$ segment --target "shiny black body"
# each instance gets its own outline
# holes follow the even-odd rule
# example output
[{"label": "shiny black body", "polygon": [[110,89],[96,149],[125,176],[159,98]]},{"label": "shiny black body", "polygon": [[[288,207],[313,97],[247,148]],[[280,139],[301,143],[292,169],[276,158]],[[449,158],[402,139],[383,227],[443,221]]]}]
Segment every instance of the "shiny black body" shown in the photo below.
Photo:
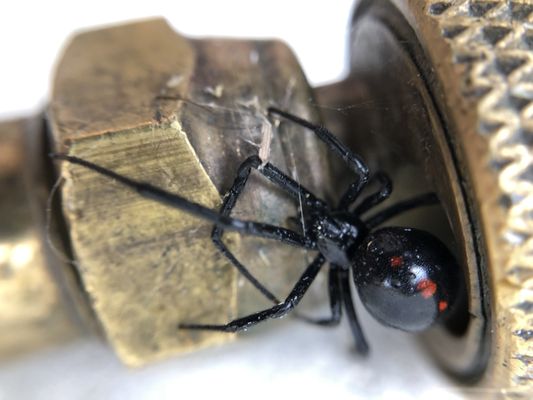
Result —
[{"label": "shiny black body", "polygon": [[[395,227],[375,229],[393,216],[417,207],[438,204],[436,195],[429,193],[396,204],[368,217],[367,212],[386,200],[392,192],[392,183],[386,174],[379,172],[371,177],[368,168],[358,155],[352,152],[323,127],[312,124],[298,117],[275,108],[269,108],[269,114],[277,115],[311,130],[334,153],[341,157],[355,174],[357,179],[346,190],[337,205],[331,205],[320,199],[268,162],[264,163],[258,156],[251,156],[242,163],[232,186],[224,199],[221,210],[217,212],[149,184],[133,180],[79,158],[58,154],[51,157],[80,165],[111,178],[135,190],[141,195],[213,222],[212,241],[234,266],[267,298],[274,303],[272,307],[221,325],[186,323],[179,324],[180,329],[234,332],[242,330],[270,318],[280,318],[296,307],[324,265],[329,264],[328,281],[331,315],[321,319],[314,319],[300,315],[306,321],[323,326],[336,326],[345,311],[359,352],[363,354],[369,350],[356,315],[350,281],[350,274],[364,306],[377,320],[386,325],[408,331],[418,331],[428,328],[451,310],[460,283],[458,266],[450,253],[440,241],[428,233],[413,229]],[[226,229],[250,235],[276,240],[287,244],[312,250],[318,253],[313,261],[305,270],[285,300],[281,301],[251,274],[221,240]],[[230,214],[245,186],[253,168],[298,201],[305,226],[294,230],[253,221],[234,219]],[[362,192],[372,180],[379,184],[378,190],[363,197]]]}]

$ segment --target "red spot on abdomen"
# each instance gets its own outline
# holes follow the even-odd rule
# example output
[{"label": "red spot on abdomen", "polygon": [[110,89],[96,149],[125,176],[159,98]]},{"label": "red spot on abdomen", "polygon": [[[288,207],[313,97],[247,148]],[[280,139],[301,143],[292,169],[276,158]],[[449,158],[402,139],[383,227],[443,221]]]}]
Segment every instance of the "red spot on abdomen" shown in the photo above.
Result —
[{"label": "red spot on abdomen", "polygon": [[394,256],[390,258],[390,263],[391,267],[396,268],[402,266],[403,262],[403,257],[399,256]]},{"label": "red spot on abdomen", "polygon": [[448,307],[448,302],[444,301],[440,301],[439,304],[439,311],[441,312],[445,311]]},{"label": "red spot on abdomen", "polygon": [[429,279],[424,279],[417,284],[417,288],[420,292],[423,297],[427,299],[433,296],[437,290],[437,286],[435,282]]}]

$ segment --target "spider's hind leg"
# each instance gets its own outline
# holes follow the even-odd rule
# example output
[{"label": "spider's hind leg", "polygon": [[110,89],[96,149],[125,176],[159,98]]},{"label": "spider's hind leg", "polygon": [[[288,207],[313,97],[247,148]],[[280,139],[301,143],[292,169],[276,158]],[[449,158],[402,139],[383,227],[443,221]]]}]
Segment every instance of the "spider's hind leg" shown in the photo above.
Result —
[{"label": "spider's hind leg", "polygon": [[299,319],[307,323],[324,327],[334,327],[339,325],[342,316],[342,312],[341,289],[338,268],[330,266],[328,277],[328,291],[330,303],[330,307],[331,315],[327,317],[319,318],[310,317],[299,313],[295,316]]},{"label": "spider's hind leg", "polygon": [[370,217],[364,221],[369,228],[372,229],[380,225],[390,219],[405,212],[424,206],[432,206],[440,204],[437,196],[434,192],[428,192],[394,204]]},{"label": "spider's hind leg", "polygon": [[367,355],[369,352],[369,348],[362,329],[358,320],[353,300],[349,278],[349,272],[345,270],[339,270],[341,286],[342,298],[344,302],[344,307],[346,311],[349,324],[355,341],[356,351],[362,355]]},{"label": "spider's hind leg", "polygon": [[252,326],[272,318],[280,318],[284,316],[294,309],[302,299],[320,271],[325,261],[323,255],[318,255],[313,261],[305,270],[285,300],[281,303],[272,307],[232,321],[226,324],[221,325],[205,324],[193,324],[183,323],[178,326],[179,329],[192,330],[203,330],[218,331],[232,333],[244,330]]}]

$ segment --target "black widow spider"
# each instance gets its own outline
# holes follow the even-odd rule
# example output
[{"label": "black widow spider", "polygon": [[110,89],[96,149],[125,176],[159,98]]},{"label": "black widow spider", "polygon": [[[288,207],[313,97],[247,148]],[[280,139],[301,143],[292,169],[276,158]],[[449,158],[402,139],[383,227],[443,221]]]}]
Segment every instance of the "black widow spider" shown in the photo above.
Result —
[{"label": "black widow spider", "polygon": [[[413,332],[427,329],[448,314],[457,295],[459,284],[459,268],[451,253],[438,239],[426,232],[412,228],[390,227],[375,229],[384,222],[401,213],[417,207],[437,204],[439,199],[431,192],[391,206],[368,218],[361,218],[365,213],[388,198],[392,191],[392,182],[385,173],[379,172],[372,177],[380,183],[380,189],[362,199],[354,209],[350,209],[370,180],[369,169],[359,156],[351,151],[326,129],[284,111],[272,107],[267,110],[270,115],[277,115],[311,130],[333,152],[340,156],[357,177],[342,196],[337,206],[330,206],[271,164],[265,163],[256,155],[247,158],[240,166],[232,186],[224,199],[220,213],[147,183],[136,181],[82,159],[62,154],[51,154],[52,158],[80,165],[117,181],[135,190],[142,196],[184,211],[215,224],[211,237],[214,243],[243,276],[255,286],[266,298],[276,304],[272,307],[238,319],[223,325],[180,323],[179,329],[233,332],[244,330],[267,319],[283,317],[297,306],[325,263],[329,262],[328,286],[331,316],[321,319],[303,318],[309,322],[323,326],[339,325],[343,307],[347,314],[358,352],[365,355],[369,349],[356,315],[349,280],[350,270],[362,302],[370,313],[384,325]],[[272,239],[291,245],[317,251],[318,255],[305,270],[284,301],[280,301],[241,264],[221,240],[225,229],[249,235]],[[306,230],[303,234],[286,228],[257,222],[232,218],[230,214],[253,168],[297,200],[301,200]]]}]

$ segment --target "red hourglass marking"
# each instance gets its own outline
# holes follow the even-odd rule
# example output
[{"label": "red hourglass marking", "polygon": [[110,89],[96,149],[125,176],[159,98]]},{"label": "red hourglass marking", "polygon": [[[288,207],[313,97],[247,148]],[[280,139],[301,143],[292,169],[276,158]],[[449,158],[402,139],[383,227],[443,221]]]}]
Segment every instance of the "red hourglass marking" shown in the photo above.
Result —
[{"label": "red hourglass marking", "polygon": [[417,288],[420,292],[423,297],[427,299],[431,297],[435,294],[437,287],[436,283],[431,280],[427,279],[424,279],[417,284]]},{"label": "red hourglass marking", "polygon": [[399,256],[394,256],[390,258],[390,265],[395,268],[400,267],[403,263],[403,257]]}]

